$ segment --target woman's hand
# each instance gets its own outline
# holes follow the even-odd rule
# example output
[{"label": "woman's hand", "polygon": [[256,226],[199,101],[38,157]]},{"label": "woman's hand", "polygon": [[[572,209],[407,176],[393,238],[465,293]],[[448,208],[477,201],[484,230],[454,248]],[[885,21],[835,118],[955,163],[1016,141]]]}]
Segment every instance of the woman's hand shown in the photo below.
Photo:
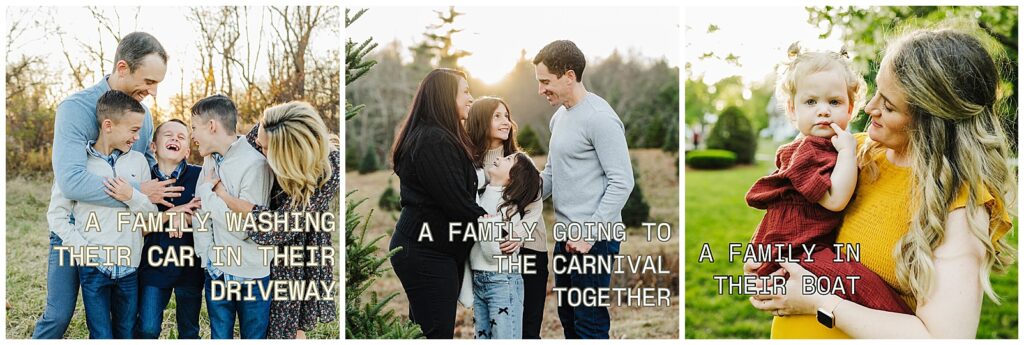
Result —
[{"label": "woman's hand", "polygon": [[[817,310],[835,296],[819,294],[803,294],[802,287],[804,277],[810,277],[817,281],[815,276],[797,263],[781,262],[782,268],[771,275],[790,273],[786,281],[784,294],[756,295],[750,297],[751,304],[757,309],[769,312],[777,316],[800,315],[815,315]],[[744,271],[747,272],[748,263],[744,265]]]},{"label": "woman's hand", "polygon": [[109,177],[104,182],[106,189],[106,193],[117,200],[124,202],[125,201],[130,200],[133,194],[134,190],[130,184],[122,177],[113,178]]}]

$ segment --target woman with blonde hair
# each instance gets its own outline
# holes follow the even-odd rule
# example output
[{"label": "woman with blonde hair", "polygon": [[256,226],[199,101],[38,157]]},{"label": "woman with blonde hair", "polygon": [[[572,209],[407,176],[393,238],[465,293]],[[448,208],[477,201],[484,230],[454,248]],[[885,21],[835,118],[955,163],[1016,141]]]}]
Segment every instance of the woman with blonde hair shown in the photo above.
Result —
[{"label": "woman with blonde hair", "polygon": [[[798,263],[783,263],[777,274],[789,273],[785,294],[752,296],[750,300],[755,308],[775,314],[771,337],[831,338],[836,337],[873,338],[975,338],[984,294],[998,302],[989,278],[990,272],[1000,272],[1012,264],[1016,251],[1004,239],[1012,224],[1006,205],[1015,202],[1015,180],[1008,163],[1010,153],[1000,114],[998,67],[980,40],[967,33],[950,29],[912,31],[892,43],[881,62],[876,81],[877,91],[864,110],[871,117],[866,136],[858,133],[858,163],[861,167],[854,199],[847,208],[836,242],[860,245],[861,263],[882,277],[902,295],[915,314],[902,314],[871,309],[830,294],[801,294],[800,283],[811,275]],[[743,271],[751,275],[760,264],[746,263]]]},{"label": "woman with blonde hair", "polygon": [[[262,120],[246,135],[249,143],[264,154],[275,176],[275,182],[271,191],[269,205],[254,205],[242,199],[233,197],[219,183],[215,191],[234,212],[251,212],[259,219],[260,214],[270,212],[287,227],[277,226],[272,231],[248,230],[247,235],[260,245],[273,245],[278,247],[277,252],[303,247],[301,262],[309,265],[292,265],[297,259],[292,257],[287,265],[275,262],[271,269],[271,281],[301,281],[318,286],[334,282],[332,258],[324,258],[326,248],[333,248],[331,233],[335,228],[321,224],[306,224],[310,218],[325,219],[322,215],[329,211],[338,192],[340,175],[340,156],[336,138],[328,130],[318,112],[307,102],[294,101],[265,109]],[[302,338],[319,323],[332,322],[336,317],[336,307],[330,291],[322,290],[319,297],[300,300],[272,301],[267,338]],[[301,212],[303,216],[293,217],[294,212]]]}]

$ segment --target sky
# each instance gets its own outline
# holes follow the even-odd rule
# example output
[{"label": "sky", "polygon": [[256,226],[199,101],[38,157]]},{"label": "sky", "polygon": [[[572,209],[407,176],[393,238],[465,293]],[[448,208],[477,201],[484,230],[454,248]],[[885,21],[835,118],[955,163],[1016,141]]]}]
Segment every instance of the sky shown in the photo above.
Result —
[{"label": "sky", "polygon": [[[609,56],[615,49],[624,54],[632,50],[651,60],[665,58],[671,66],[679,66],[680,21],[678,8],[609,8],[563,8],[549,7],[527,8],[473,7],[456,7],[456,11],[466,14],[455,19],[456,27],[465,29],[453,36],[453,44],[459,49],[470,51],[473,55],[461,59],[460,63],[472,75],[489,83],[497,82],[514,67],[524,48],[527,58],[532,58],[545,44],[558,39],[573,40],[590,61]],[[431,8],[382,8],[373,8],[346,30],[346,36],[360,42],[371,35],[382,47],[396,39],[406,48],[421,42],[428,25],[440,22],[433,10],[447,11],[447,7]],[[412,59],[408,50],[403,50],[404,59]]]},{"label": "sky", "polygon": [[[804,49],[837,51],[842,47],[841,28],[836,28],[828,38],[820,40],[819,35],[827,30],[809,24],[807,11],[801,7],[772,7],[766,8],[748,7],[708,8],[686,8],[686,61],[691,64],[691,70],[694,76],[703,75],[705,84],[712,84],[726,77],[740,75],[747,84],[762,80],[774,70],[775,65],[786,60],[788,46],[798,40]],[[698,57],[707,52],[714,52],[723,57],[731,53],[738,56],[741,66],[714,59],[699,60]],[[718,25],[719,30],[712,33],[707,32],[710,24]],[[764,23],[760,25],[751,25],[751,23]]]},{"label": "sky", "polygon": [[[185,85],[194,79],[199,60],[197,44],[199,37],[197,26],[188,21],[189,7],[97,7],[103,14],[117,22],[112,29],[123,35],[135,31],[144,31],[154,35],[169,54],[167,73],[163,82],[159,83],[156,101],[163,108],[169,106],[170,97],[181,92],[183,81]],[[70,59],[88,59],[78,41],[106,50],[108,60],[112,60],[116,44],[111,34],[99,25],[86,7],[47,7],[43,8],[29,8],[27,14],[24,8],[7,8],[8,26],[16,15],[29,18],[29,23],[48,20],[60,25],[65,34],[65,44],[69,50]],[[39,25],[35,25],[9,48],[8,58],[16,58],[23,54],[44,56],[49,67],[69,70],[58,35],[46,35]],[[333,34],[326,30],[321,30],[319,35],[312,38],[311,48],[315,55],[322,55],[329,50],[339,50],[341,46],[340,29]],[[255,36],[264,25],[265,42],[269,41],[272,31],[265,16],[265,7],[251,7],[249,11],[249,25]],[[102,75],[108,74],[112,68],[112,61],[107,61],[104,66],[108,71],[99,71],[99,65],[90,67],[95,71],[86,87],[96,83]],[[267,44],[263,44],[263,52],[256,70],[266,75],[266,50]],[[154,97],[148,97],[142,102],[152,106]],[[69,73],[65,73],[67,84],[74,84]]]}]

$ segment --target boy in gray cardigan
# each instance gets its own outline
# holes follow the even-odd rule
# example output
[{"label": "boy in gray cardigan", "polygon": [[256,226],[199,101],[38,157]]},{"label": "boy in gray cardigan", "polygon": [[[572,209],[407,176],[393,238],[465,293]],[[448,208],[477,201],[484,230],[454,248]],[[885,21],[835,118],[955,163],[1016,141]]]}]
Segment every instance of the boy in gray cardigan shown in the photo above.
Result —
[{"label": "boy in gray cardigan", "polygon": [[[208,312],[211,324],[211,337],[215,339],[232,339],[235,318],[239,319],[240,337],[244,339],[264,339],[269,320],[270,300],[261,297],[259,285],[269,288],[270,264],[256,243],[246,235],[245,227],[229,228],[229,217],[247,216],[234,214],[213,190],[221,183],[229,194],[255,204],[266,205],[272,182],[272,172],[263,155],[250,145],[244,136],[236,136],[237,109],[230,99],[220,94],[202,99],[192,107],[192,127],[193,137],[204,160],[203,169],[195,193],[202,205],[193,222],[194,227],[204,227],[206,231],[197,230],[194,234],[195,248],[207,273],[205,288]],[[217,299],[211,293],[214,289],[222,291],[234,284],[241,284],[242,298],[231,294]],[[205,215],[206,219],[198,218]]]},{"label": "boy in gray cardigan", "polygon": [[[130,149],[138,139],[146,112],[139,102],[121,91],[108,91],[99,98],[96,107],[99,134],[97,139],[80,148],[81,154],[86,156],[86,170],[105,179],[106,193],[126,206],[114,207],[74,201],[66,197],[55,181],[53,186],[47,217],[50,228],[62,241],[61,250],[67,250],[77,265],[90,339],[131,338],[136,319],[138,296],[138,282],[136,270],[141,261],[143,234],[133,227],[140,212],[156,212],[157,208],[146,196],[131,186],[149,178],[149,166],[144,154]],[[72,214],[77,216],[75,224],[69,221]],[[73,265],[69,261],[63,265]]]}]

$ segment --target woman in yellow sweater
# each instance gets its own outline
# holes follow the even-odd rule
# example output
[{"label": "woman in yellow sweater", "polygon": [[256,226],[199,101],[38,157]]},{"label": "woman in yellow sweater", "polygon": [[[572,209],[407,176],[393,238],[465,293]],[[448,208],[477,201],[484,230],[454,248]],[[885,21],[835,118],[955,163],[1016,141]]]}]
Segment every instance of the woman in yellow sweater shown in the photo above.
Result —
[{"label": "woman in yellow sweater", "polygon": [[[847,209],[836,243],[860,244],[861,262],[897,289],[915,311],[915,316],[870,309],[829,294],[801,294],[802,277],[810,274],[797,263],[783,263],[777,274],[789,273],[785,295],[755,295],[749,300],[755,308],[774,314],[772,338],[932,338],[973,338],[976,334],[984,294],[998,301],[989,281],[989,272],[1002,270],[1014,262],[1015,250],[1002,239],[1012,226],[1005,200],[1014,200],[1016,181],[1007,163],[1009,151],[1001,122],[997,90],[1000,78],[994,61],[977,38],[954,29],[912,31],[894,42],[885,53],[876,78],[877,92],[864,109],[871,119],[866,135],[858,135],[858,163],[861,168],[855,197]],[[760,264],[747,262],[744,273],[752,274]]]}]

